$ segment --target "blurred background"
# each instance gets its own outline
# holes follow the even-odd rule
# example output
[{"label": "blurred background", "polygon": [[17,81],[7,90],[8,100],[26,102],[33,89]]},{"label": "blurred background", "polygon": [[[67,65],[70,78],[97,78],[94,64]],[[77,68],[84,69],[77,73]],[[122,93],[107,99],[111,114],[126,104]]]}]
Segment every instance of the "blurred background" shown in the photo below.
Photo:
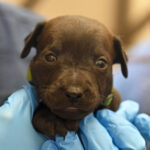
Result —
[{"label": "blurred background", "polygon": [[95,0],[0,0],[0,2],[5,2],[29,9],[34,12],[48,19],[61,15],[72,14],[82,15],[97,19],[98,20],[102,22],[107,26],[116,34],[123,40],[124,46],[127,49],[131,47],[134,44],[142,40],[144,40],[150,37],[150,0]]}]

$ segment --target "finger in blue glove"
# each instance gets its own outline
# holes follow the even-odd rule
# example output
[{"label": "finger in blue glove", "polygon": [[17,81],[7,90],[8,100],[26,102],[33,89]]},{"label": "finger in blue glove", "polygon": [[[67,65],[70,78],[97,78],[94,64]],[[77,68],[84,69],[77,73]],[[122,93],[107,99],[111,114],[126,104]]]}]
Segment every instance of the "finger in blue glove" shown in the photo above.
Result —
[{"label": "finger in blue glove", "polygon": [[79,138],[77,134],[73,132],[68,132],[66,136],[65,137],[65,138],[58,135],[56,135],[56,141],[50,140],[46,141],[43,145],[41,150],[84,150]]},{"label": "finger in blue glove", "polygon": [[50,140],[48,140],[45,142],[44,143],[42,146],[41,150],[58,150],[58,148],[55,142],[56,141]]},{"label": "finger in blue glove", "polygon": [[58,135],[56,135],[56,143],[59,149],[64,150],[84,150],[82,145],[78,136],[75,132],[68,132],[66,136],[65,135],[65,140],[64,137],[62,137]]},{"label": "finger in blue glove", "polygon": [[114,145],[110,136],[107,131],[98,121],[94,116],[92,112],[91,114],[87,116],[82,120],[81,119],[80,126],[80,133],[79,133],[82,140],[84,146],[86,150],[118,150],[118,148]]},{"label": "finger in blue glove", "polygon": [[129,100],[125,100],[127,101],[124,101],[121,103],[119,108],[116,113],[117,114],[123,117],[128,120],[128,121],[133,122],[134,118],[135,118],[139,111],[139,104],[134,101]]},{"label": "finger in blue glove", "polygon": [[150,116],[149,116],[146,114],[140,114],[136,116],[134,122],[135,125],[141,133],[146,140],[150,142]]}]

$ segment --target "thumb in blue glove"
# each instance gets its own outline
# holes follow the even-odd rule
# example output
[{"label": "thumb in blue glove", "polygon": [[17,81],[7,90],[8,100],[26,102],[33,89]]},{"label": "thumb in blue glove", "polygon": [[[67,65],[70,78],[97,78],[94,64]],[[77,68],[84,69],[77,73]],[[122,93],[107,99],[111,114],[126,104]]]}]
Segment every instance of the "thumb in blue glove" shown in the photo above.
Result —
[{"label": "thumb in blue glove", "polygon": [[80,123],[80,135],[84,146],[86,150],[118,150],[118,148],[113,144],[112,139],[103,125],[99,123],[99,122],[94,116],[92,112],[91,114],[85,117]]}]

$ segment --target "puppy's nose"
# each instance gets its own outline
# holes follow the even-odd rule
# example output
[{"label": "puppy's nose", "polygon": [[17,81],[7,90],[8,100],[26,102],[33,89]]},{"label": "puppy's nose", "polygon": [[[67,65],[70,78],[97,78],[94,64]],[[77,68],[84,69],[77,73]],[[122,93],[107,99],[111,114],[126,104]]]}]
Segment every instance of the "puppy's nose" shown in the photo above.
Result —
[{"label": "puppy's nose", "polygon": [[66,96],[69,100],[69,101],[73,103],[78,101],[82,96],[82,90],[80,88],[76,87],[72,87],[68,88],[66,92]]}]

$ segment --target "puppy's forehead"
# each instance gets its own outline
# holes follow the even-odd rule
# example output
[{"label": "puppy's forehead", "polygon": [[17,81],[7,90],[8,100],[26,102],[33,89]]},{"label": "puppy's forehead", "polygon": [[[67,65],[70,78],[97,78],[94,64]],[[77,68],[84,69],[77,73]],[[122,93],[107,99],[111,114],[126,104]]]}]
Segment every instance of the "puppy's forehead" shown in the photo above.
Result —
[{"label": "puppy's forehead", "polygon": [[78,51],[77,50],[81,51],[86,49],[87,51],[93,49],[104,48],[109,50],[112,45],[112,35],[104,25],[99,22],[95,20],[84,17],[78,16],[61,16],[63,17],[58,17],[54,19],[47,22],[44,28],[41,36],[44,36],[45,41],[40,43],[45,43],[45,45],[49,45],[51,47],[55,47],[55,49],[60,50],[74,50]]}]

